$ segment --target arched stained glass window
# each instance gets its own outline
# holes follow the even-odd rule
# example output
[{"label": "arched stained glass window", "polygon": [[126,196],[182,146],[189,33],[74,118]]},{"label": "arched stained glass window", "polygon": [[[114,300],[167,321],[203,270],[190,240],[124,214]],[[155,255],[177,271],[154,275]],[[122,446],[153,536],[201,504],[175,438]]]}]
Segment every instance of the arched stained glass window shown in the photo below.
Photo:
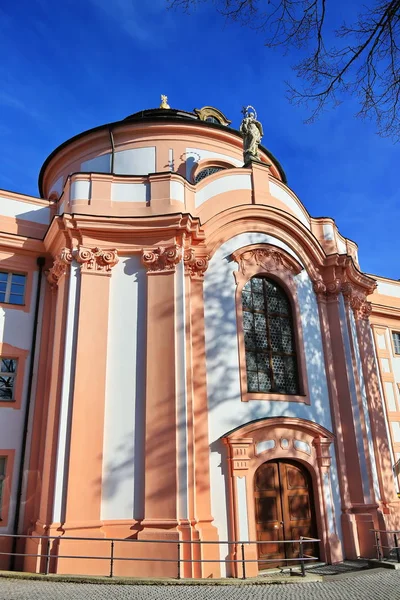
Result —
[{"label": "arched stained glass window", "polygon": [[298,394],[299,392],[295,343],[290,302],[285,292],[276,282],[265,277],[254,277],[245,284],[242,293],[243,321],[246,361],[247,383],[248,392]]}]

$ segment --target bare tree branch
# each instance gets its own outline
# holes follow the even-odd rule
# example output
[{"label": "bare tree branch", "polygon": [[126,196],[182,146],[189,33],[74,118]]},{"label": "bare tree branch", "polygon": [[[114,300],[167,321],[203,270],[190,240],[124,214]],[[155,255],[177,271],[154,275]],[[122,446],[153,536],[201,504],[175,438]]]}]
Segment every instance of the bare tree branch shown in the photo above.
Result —
[{"label": "bare tree branch", "polygon": [[[188,12],[201,2],[211,2],[219,13],[228,19],[262,32],[265,37],[264,42],[268,48],[280,47],[287,53],[294,48],[306,51],[306,57],[292,67],[301,82],[299,86],[288,85],[288,96],[291,102],[306,104],[311,112],[307,122],[313,121],[326,107],[338,105],[349,94],[358,98],[360,106],[357,116],[375,119],[379,135],[390,136],[397,142],[400,138],[400,115],[399,111],[400,89],[400,66],[399,55],[400,33],[400,0],[371,0],[371,6],[364,7],[353,23],[343,25],[334,32],[328,29],[326,16],[328,10],[335,11],[335,0],[169,0],[170,7]],[[334,33],[337,45],[328,47],[326,40]]]}]

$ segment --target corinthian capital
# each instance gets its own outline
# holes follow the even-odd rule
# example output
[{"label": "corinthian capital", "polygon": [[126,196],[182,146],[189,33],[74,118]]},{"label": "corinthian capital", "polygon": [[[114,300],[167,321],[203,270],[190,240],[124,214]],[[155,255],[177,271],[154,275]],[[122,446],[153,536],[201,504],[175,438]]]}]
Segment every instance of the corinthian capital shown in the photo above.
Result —
[{"label": "corinthian capital", "polygon": [[51,286],[57,286],[60,279],[66,272],[67,269],[71,263],[73,257],[71,251],[67,248],[63,248],[58,256],[56,256],[54,260],[53,265],[50,269],[47,274],[47,278]]},{"label": "corinthian capital", "polygon": [[371,302],[367,301],[364,296],[360,295],[356,295],[351,298],[350,303],[352,310],[353,308],[354,315],[356,319],[363,319],[368,320],[372,310],[372,306]]},{"label": "corinthian capital", "polygon": [[142,262],[149,272],[162,272],[175,271],[175,265],[181,260],[182,254],[182,248],[176,244],[171,246],[146,249],[143,249],[142,258]]},{"label": "corinthian capital", "polygon": [[185,273],[191,277],[192,279],[203,280],[206,269],[207,271],[209,260],[209,256],[207,255],[198,256],[193,248],[188,248],[184,253],[184,257]]},{"label": "corinthian capital", "polygon": [[74,252],[74,256],[81,266],[81,270],[86,271],[106,274],[110,273],[111,269],[118,263],[118,254],[116,249],[111,249],[103,250],[97,247],[91,249],[80,245]]}]

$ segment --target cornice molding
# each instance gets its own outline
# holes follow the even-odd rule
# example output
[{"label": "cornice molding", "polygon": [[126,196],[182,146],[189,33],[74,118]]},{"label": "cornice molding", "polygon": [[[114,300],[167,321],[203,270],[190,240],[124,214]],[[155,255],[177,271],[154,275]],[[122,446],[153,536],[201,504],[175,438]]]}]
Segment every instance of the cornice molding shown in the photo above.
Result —
[{"label": "cornice molding", "polygon": [[99,244],[105,250],[112,250],[117,247],[120,254],[126,254],[141,253],[144,247],[171,245],[175,244],[182,245],[184,240],[189,238],[196,243],[200,243],[204,241],[205,236],[200,223],[200,219],[189,214],[177,213],[169,213],[164,215],[159,215],[139,217],[101,217],[90,215],[65,214],[54,219],[45,238],[46,249],[54,255],[58,253],[62,247],[67,246],[75,247],[80,245],[91,248]]}]

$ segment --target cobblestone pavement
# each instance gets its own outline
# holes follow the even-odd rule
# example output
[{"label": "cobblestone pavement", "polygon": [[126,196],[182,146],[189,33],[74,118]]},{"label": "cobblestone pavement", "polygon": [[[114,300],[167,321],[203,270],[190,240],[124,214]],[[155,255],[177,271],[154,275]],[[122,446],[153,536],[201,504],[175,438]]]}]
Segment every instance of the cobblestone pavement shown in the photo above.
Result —
[{"label": "cobblestone pavement", "polygon": [[50,582],[4,579],[0,579],[0,600],[40,600],[44,599],[59,600],[123,600],[127,599],[142,600],[204,600],[262,600],[266,599],[281,600],[382,600],[400,600],[400,571],[378,569],[352,575],[338,576],[322,583],[313,583],[269,585],[195,586],[159,585],[108,585]]}]

